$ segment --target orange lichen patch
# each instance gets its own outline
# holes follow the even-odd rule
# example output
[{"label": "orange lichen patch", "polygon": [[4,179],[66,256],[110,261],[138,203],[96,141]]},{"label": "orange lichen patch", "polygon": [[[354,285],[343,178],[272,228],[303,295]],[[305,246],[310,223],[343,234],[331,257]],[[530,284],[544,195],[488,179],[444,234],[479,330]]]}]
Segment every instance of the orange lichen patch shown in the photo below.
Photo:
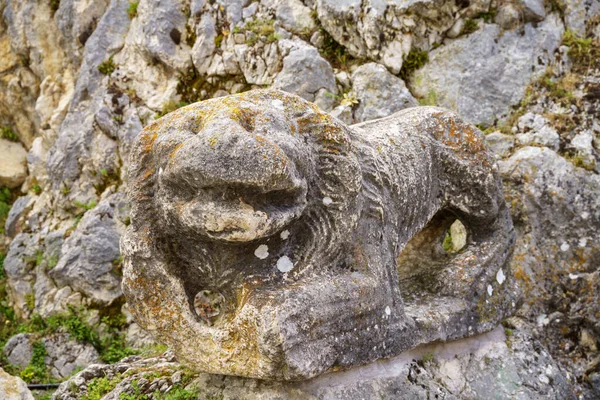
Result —
[{"label": "orange lichen patch", "polygon": [[490,163],[488,159],[483,137],[472,125],[456,119],[452,114],[439,112],[432,114],[432,117],[437,120],[438,124],[434,127],[433,133],[435,138],[442,143],[453,149],[460,158],[465,159],[475,160],[485,166],[489,166]]},{"label": "orange lichen patch", "polygon": [[169,155],[170,157],[170,162],[173,163],[175,162],[175,158],[177,153],[181,147],[185,144],[181,143],[177,145],[176,145]]},{"label": "orange lichen patch", "polygon": [[143,151],[148,153],[152,151],[154,143],[158,137],[158,133],[145,132],[147,133],[142,134],[140,138],[140,141],[141,147]]}]

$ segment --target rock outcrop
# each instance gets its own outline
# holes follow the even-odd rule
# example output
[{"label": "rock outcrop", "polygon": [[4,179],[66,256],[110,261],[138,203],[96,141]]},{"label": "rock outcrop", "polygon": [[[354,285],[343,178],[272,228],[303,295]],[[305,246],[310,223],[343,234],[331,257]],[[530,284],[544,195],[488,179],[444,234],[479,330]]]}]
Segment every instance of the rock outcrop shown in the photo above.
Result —
[{"label": "rock outcrop", "polygon": [[[275,85],[311,101],[349,125],[389,115],[415,103],[448,107],[482,129],[498,162],[517,236],[515,257],[511,266],[527,296],[518,313],[528,323],[527,340],[545,347],[577,397],[595,400],[600,394],[598,303],[597,211],[599,203],[596,186],[600,167],[600,78],[596,66],[600,51],[600,4],[597,0],[515,1],[478,0],[449,2],[438,0],[395,2],[344,0],[215,0],[127,0],[51,1],[7,0],[0,3],[0,142],[18,150],[0,150],[0,177],[6,171],[9,159],[16,160],[9,181],[0,184],[0,264],[6,254],[0,274],[0,344],[26,328],[40,337],[45,329],[39,321],[74,310],[95,333],[105,332],[107,317],[119,319],[113,334],[123,340],[110,349],[151,345],[149,337],[129,315],[120,289],[122,262],[117,243],[130,221],[124,203],[131,146],[140,131],[161,116],[186,104]],[[19,374],[23,368],[10,366],[2,359],[5,370]],[[251,380],[239,380],[240,385],[259,385]],[[441,386],[427,376],[427,384]],[[531,347],[523,352],[535,357]]]}]

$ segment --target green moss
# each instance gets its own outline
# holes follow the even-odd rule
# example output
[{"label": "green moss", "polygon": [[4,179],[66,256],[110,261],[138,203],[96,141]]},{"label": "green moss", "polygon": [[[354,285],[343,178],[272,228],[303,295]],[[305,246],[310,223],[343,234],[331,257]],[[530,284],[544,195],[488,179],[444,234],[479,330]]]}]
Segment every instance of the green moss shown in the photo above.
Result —
[{"label": "green moss", "polygon": [[47,270],[51,270],[52,269],[57,265],[59,257],[57,256],[59,255],[52,255],[48,257],[47,256],[46,262],[47,260]]},{"label": "green moss", "polygon": [[435,358],[433,353],[431,352],[427,352],[423,354],[422,360],[424,363],[433,361]]},{"label": "green moss", "polygon": [[426,97],[419,99],[419,104],[423,106],[435,106],[437,103],[437,96],[436,92],[432,89],[431,89]]},{"label": "green moss", "polygon": [[273,43],[279,40],[280,39],[280,35],[275,33],[273,33],[266,37],[266,43]]},{"label": "green moss", "polygon": [[485,23],[491,23],[495,17],[497,13],[498,12],[494,9],[492,9],[487,12],[483,12],[478,14],[476,17],[476,18],[480,18],[484,20]]},{"label": "green moss", "polygon": [[466,35],[475,32],[479,28],[477,20],[473,19],[467,19],[464,24],[462,29],[460,33],[460,35]]},{"label": "green moss", "polygon": [[445,235],[442,246],[447,253],[449,253],[453,252],[454,247],[453,246],[452,237],[449,231],[445,233]]},{"label": "green moss", "polygon": [[18,135],[14,132],[10,126],[3,126],[1,127],[0,128],[0,138],[2,138],[11,141],[16,142],[20,141]]},{"label": "green moss", "polygon": [[222,44],[223,38],[224,40],[224,35],[222,34],[220,34],[215,37],[214,42],[216,48],[220,48]]},{"label": "green moss", "polygon": [[592,38],[584,38],[580,37],[570,30],[566,30],[562,40],[562,44],[569,47],[568,55],[573,58],[575,62],[580,62],[585,59],[589,57],[591,52],[592,46]]},{"label": "green moss", "polygon": [[53,15],[58,9],[60,5],[60,0],[49,0],[49,6],[51,10]]},{"label": "green moss", "polygon": [[570,162],[577,167],[585,169],[591,171],[595,170],[597,164],[595,160],[591,161],[582,154],[575,152],[571,152],[569,151],[564,154],[564,158]]},{"label": "green moss", "polygon": [[132,19],[134,19],[137,15],[137,10],[139,2],[140,1],[132,1],[134,2],[130,2],[130,3],[127,10],[129,18]]},{"label": "green moss", "polygon": [[421,50],[417,48],[413,48],[404,58],[401,70],[398,76],[405,81],[407,81],[414,71],[424,66],[429,60],[429,56],[427,51]]},{"label": "green moss", "polygon": [[505,328],[505,334],[507,337],[511,337],[514,333],[515,332],[511,329],[507,328]]},{"label": "green moss", "polygon": [[19,373],[20,377],[27,383],[46,383],[51,380],[45,362],[45,358],[48,354],[44,345],[40,340],[32,344],[32,357],[29,365]]},{"label": "green moss", "polygon": [[116,66],[114,62],[113,63],[113,58],[111,55],[108,60],[103,61],[98,67],[99,72],[103,74],[108,76],[112,74],[116,68]]},{"label": "green moss", "polygon": [[42,189],[40,185],[37,183],[33,183],[31,187],[32,191],[37,195],[40,195],[42,193]]},{"label": "green moss", "polygon": [[86,204],[76,200],[73,204],[78,208],[85,210],[83,211],[88,211],[92,209],[97,206],[97,202],[93,199]]},{"label": "green moss", "polygon": [[92,379],[87,386],[87,394],[80,399],[82,400],[100,400],[107,394],[114,389],[117,385],[122,379],[120,374],[118,374],[111,378],[104,377]]},{"label": "green moss", "polygon": [[165,103],[164,103],[162,108],[160,112],[157,113],[157,118],[159,118],[165,115],[182,107],[189,105],[187,102],[183,101],[176,102],[174,101],[169,101]]},{"label": "green moss", "polygon": [[29,293],[25,295],[25,302],[26,307],[29,311],[33,311],[35,307],[35,297],[33,293]]},{"label": "green moss", "polygon": [[274,23],[275,23],[274,19],[256,18],[258,19],[251,20],[246,23],[242,29],[245,32],[249,31],[252,32],[258,36],[262,36],[267,37],[274,33]]}]

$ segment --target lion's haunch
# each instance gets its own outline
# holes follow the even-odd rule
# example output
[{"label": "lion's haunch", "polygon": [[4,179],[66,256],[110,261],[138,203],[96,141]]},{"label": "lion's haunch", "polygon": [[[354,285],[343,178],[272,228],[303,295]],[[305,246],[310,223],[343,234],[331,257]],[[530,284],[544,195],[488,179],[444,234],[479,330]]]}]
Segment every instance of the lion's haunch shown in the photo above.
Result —
[{"label": "lion's haunch", "polygon": [[[391,356],[423,343],[459,338],[490,329],[512,312],[520,296],[507,265],[515,236],[493,160],[484,149],[481,133],[451,112],[430,106],[405,110],[388,118],[348,127],[296,96],[273,90],[259,90],[198,103],[175,111],[145,128],[136,140],[130,159],[129,195],[132,205],[132,223],[122,241],[125,264],[123,288],[138,323],[173,348],[181,361],[200,371],[272,379],[307,379],[335,367],[348,367]],[[452,247],[450,226],[464,226],[460,246]]]}]

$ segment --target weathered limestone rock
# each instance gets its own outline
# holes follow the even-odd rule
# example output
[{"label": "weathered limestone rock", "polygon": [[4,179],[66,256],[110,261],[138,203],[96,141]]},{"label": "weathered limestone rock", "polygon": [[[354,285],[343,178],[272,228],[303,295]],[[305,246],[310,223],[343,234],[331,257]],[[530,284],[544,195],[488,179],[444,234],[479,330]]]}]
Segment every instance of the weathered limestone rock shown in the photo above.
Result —
[{"label": "weathered limestone rock", "polygon": [[[453,113],[434,107],[409,108],[388,118],[348,127],[296,96],[273,90],[259,90],[202,102],[178,110],[148,126],[137,138],[130,156],[129,196],[132,206],[132,221],[121,241],[125,264],[123,289],[136,322],[175,350],[182,362],[200,371],[283,380],[307,379],[333,369],[346,368],[396,354],[426,342],[452,340],[491,330],[514,310],[520,297],[508,266],[514,234],[495,165],[479,132]],[[449,254],[442,248],[446,231],[458,218],[468,231],[468,244],[460,252]]]},{"label": "weathered limestone rock", "polygon": [[0,398],[4,400],[35,400],[33,396],[27,387],[26,383],[18,377],[12,376],[7,373],[0,367]]},{"label": "weathered limestone rock", "polygon": [[[50,372],[51,376],[56,379],[64,379],[70,376],[76,368],[84,368],[91,364],[100,362],[99,356],[97,351],[91,344],[80,342],[70,339],[68,334],[58,333],[40,340],[46,350],[45,363]],[[10,364],[16,366],[23,368],[30,364],[33,353],[32,334],[18,334],[9,339],[3,350]]]},{"label": "weathered limestone rock", "polygon": [[120,278],[118,272],[114,270],[119,263],[120,254],[119,247],[120,231],[124,229],[128,214],[128,206],[121,192],[108,197],[91,210],[85,213],[74,232],[65,240],[61,255],[56,266],[48,274],[61,286],[70,286],[84,294],[95,303],[105,305],[110,304],[121,296]]},{"label": "weathered limestone rock", "polygon": [[[594,338],[600,337],[600,273],[598,261],[600,257],[600,246],[597,239],[600,235],[600,176],[583,168],[578,168],[551,149],[536,147],[525,147],[518,150],[509,158],[498,163],[518,236],[511,268],[520,279],[527,300],[519,313],[537,321],[538,337],[543,341],[566,371],[577,380],[588,381],[598,370],[600,360],[598,351],[584,336],[586,330]],[[597,398],[598,392],[593,396],[581,398]]]},{"label": "weathered limestone rock", "polygon": [[32,357],[33,351],[32,345],[29,339],[31,335],[27,334],[17,334],[9,339],[2,350],[6,357],[8,362],[12,365],[24,368],[29,364]]},{"label": "weathered limestone rock", "polygon": [[273,84],[273,88],[280,89],[297,95],[311,102],[316,102],[324,111],[328,111],[332,108],[327,106],[327,98],[332,104],[332,98],[337,92],[334,73],[332,68],[327,61],[320,56],[316,48],[309,45],[291,42],[292,41],[282,41],[281,47],[289,51],[289,53],[283,60],[283,67]]},{"label": "weathered limestone rock", "polygon": [[12,142],[5,139],[0,139],[0,153],[2,156],[2,160],[0,164],[0,187],[5,187],[14,188],[22,184],[27,176],[27,164],[26,159],[27,153],[20,143]]},{"label": "weathered limestone rock", "polygon": [[[151,394],[155,391],[162,393],[175,387],[186,387],[202,400],[218,399],[277,400],[283,399],[304,400],[405,399],[465,399],[518,398],[524,400],[540,400],[550,398],[571,399],[575,398],[560,368],[550,357],[546,349],[531,337],[530,327],[515,318],[510,320],[510,329],[497,328],[490,332],[452,342],[424,345],[387,360],[382,360],[346,371],[338,371],[303,382],[278,382],[205,374],[192,374],[179,364],[170,351],[159,357],[143,359],[132,357],[113,365],[92,365],[61,385],[55,396],[55,400],[73,400],[81,398],[87,392],[90,381],[97,377],[106,377],[110,381],[114,380],[114,387],[107,395],[106,399],[118,399],[121,393]],[[147,373],[150,368],[160,371],[159,378]],[[128,370],[120,379],[117,374]]]},{"label": "weathered limestone rock", "polygon": [[357,123],[388,116],[405,108],[417,106],[418,102],[411,94],[402,80],[388,72],[382,65],[374,63],[367,63],[357,68],[352,75],[353,90],[359,102],[358,106],[355,112],[355,116]]},{"label": "weathered limestone rock", "polygon": [[494,24],[485,24],[477,31],[465,37],[459,38],[445,46],[430,52],[430,61],[415,73],[408,85],[414,95],[433,101],[438,105],[450,108],[462,115],[471,123],[488,125],[508,114],[512,105],[516,104],[521,100],[530,81],[544,72],[554,58],[553,54],[560,44],[564,30],[560,18],[555,14],[550,14],[544,21],[536,26],[530,23],[523,26],[523,33],[516,31],[502,32],[499,26]]}]

